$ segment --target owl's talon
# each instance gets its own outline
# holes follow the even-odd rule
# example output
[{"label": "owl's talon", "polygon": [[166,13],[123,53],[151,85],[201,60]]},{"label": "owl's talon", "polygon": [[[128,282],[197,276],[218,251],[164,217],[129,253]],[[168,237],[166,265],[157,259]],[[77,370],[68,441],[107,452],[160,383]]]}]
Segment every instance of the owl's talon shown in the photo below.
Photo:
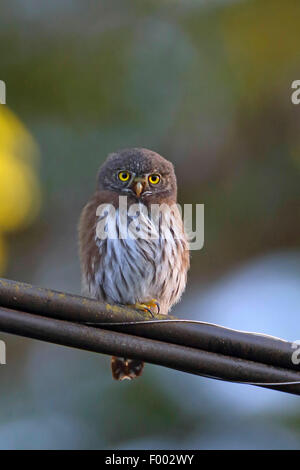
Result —
[{"label": "owl's talon", "polygon": [[153,308],[155,309],[155,313],[158,314],[160,313],[160,306],[159,302],[155,299],[153,299],[146,303],[146,304],[150,309]]},{"label": "owl's talon", "polygon": [[[153,299],[149,301],[144,303],[137,303],[131,306],[133,307],[140,310],[149,312],[154,319],[155,315],[160,313],[160,306],[157,300],[155,299]],[[155,311],[152,310],[155,309]]]}]

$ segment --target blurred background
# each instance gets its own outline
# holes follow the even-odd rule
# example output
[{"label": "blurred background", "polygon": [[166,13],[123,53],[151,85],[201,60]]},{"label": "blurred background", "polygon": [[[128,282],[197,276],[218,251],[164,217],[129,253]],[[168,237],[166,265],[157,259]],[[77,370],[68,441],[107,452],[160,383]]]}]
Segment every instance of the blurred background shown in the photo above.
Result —
[{"label": "blurred background", "polygon": [[[235,0],[163,0],[69,1],[11,0],[0,5],[0,79],[7,83],[6,105],[0,105],[0,276],[76,294],[80,294],[80,274],[77,250],[77,223],[81,209],[95,188],[96,172],[108,153],[120,148],[141,146],[155,150],[174,162],[178,178],[180,203],[205,203],[205,247],[200,251],[193,251],[187,291],[173,313],[184,318],[194,318],[234,328],[270,334],[290,340],[300,339],[299,316],[300,306],[300,107],[291,103],[291,83],[300,77],[299,23],[300,3],[295,0]],[[142,379],[129,383],[112,382],[108,357],[4,334],[0,335],[7,343],[7,365],[0,366],[0,449],[90,449],[107,448],[130,449],[300,449],[300,417],[299,398],[278,392],[201,378],[151,365],[146,366]]]}]

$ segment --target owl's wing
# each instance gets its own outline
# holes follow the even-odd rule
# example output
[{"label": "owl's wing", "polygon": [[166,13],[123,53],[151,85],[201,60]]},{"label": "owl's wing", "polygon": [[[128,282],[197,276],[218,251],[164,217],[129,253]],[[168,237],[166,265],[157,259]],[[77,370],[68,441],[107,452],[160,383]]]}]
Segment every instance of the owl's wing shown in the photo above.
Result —
[{"label": "owl's wing", "polygon": [[86,296],[91,296],[91,286],[95,280],[95,271],[101,260],[101,256],[95,240],[97,221],[97,209],[102,202],[101,197],[97,192],[85,206],[82,211],[81,214],[78,227],[79,251],[82,279],[82,294]]}]

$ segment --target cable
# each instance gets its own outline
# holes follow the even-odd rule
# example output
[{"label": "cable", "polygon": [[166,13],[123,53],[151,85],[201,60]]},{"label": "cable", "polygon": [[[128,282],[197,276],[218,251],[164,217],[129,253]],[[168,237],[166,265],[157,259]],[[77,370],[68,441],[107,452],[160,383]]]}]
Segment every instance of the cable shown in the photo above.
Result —
[{"label": "cable", "polygon": [[[113,325],[124,326],[129,325],[140,324],[163,323],[188,323],[203,324],[213,326],[219,326],[212,323],[199,321],[195,320],[177,319],[168,319],[166,320],[152,320],[133,322],[127,322],[95,323],[84,323],[90,326],[104,326]],[[295,385],[300,384],[300,379],[299,381],[287,382],[256,382],[238,381],[234,381],[234,383],[253,385],[259,386],[266,385],[270,386],[287,385]],[[258,333],[251,332],[251,334],[255,334],[266,337],[276,339],[283,341],[282,339],[269,335]],[[231,330],[234,331],[242,331],[240,330]],[[250,333],[249,331],[244,333]]]},{"label": "cable", "polygon": [[[19,335],[102,353],[135,358],[183,371],[216,379],[276,389],[300,395],[300,366],[291,362],[293,343],[269,335],[239,331],[202,321],[179,319],[173,317],[145,318],[140,312],[124,307],[104,304],[95,300],[42,288],[0,278],[0,330]],[[97,338],[96,344],[90,344],[90,338]],[[101,343],[105,338],[110,340],[106,346]]]}]

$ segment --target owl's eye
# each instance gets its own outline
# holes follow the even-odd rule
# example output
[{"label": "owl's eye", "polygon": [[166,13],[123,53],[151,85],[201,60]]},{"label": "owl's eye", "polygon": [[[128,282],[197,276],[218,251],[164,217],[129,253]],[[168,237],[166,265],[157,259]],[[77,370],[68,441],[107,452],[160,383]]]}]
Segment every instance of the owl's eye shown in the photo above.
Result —
[{"label": "owl's eye", "polygon": [[154,185],[158,184],[160,180],[160,175],[156,174],[153,174],[149,176],[149,182]]},{"label": "owl's eye", "polygon": [[126,171],[122,171],[118,173],[118,176],[121,181],[124,182],[128,181],[130,177],[130,173]]}]

